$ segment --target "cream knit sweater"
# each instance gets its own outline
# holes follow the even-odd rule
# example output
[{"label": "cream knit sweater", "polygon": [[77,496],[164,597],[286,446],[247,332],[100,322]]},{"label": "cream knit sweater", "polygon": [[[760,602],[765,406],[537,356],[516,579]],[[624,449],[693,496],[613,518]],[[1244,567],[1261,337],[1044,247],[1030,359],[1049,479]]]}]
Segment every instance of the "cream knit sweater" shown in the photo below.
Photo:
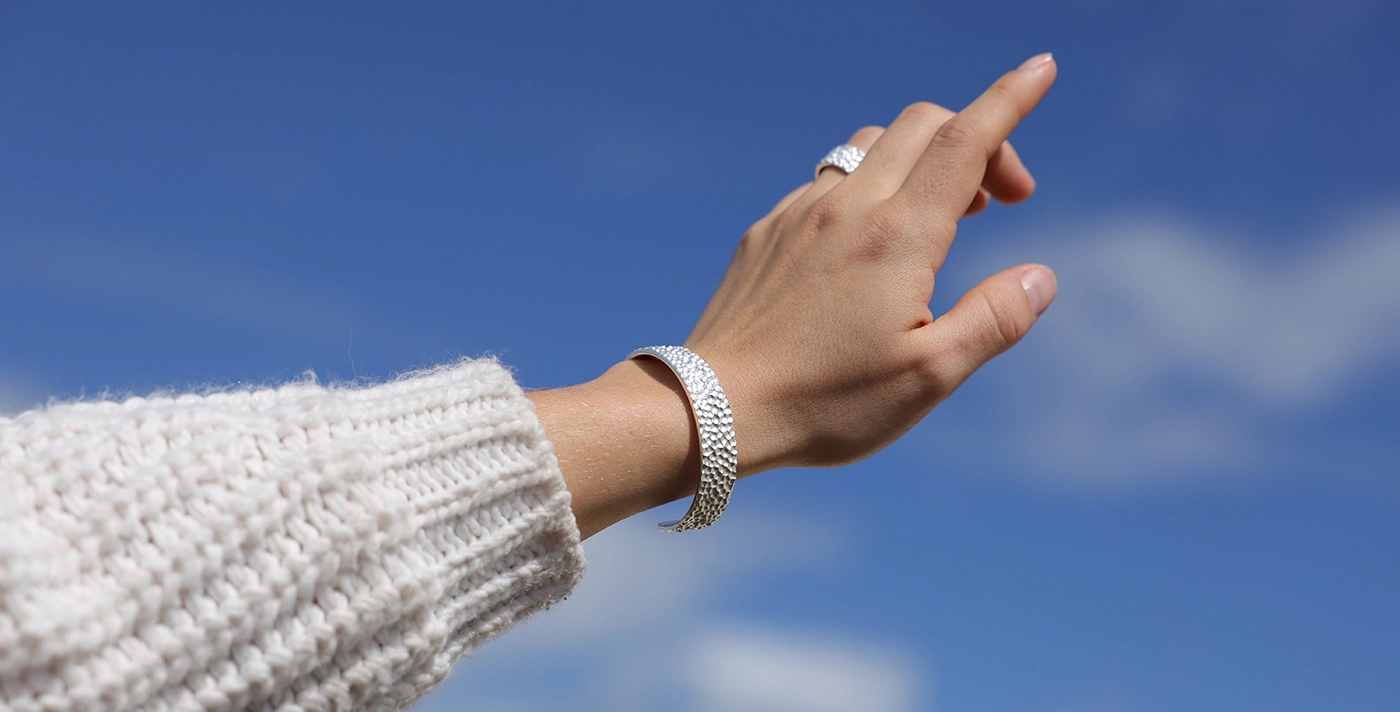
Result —
[{"label": "cream knit sweater", "polygon": [[491,361],[468,361],[361,390],[297,384],[264,390],[57,405],[0,421],[0,710],[399,710],[443,680],[456,660],[518,620],[564,597],[582,574],[584,561],[569,496],[533,406],[504,368]]}]

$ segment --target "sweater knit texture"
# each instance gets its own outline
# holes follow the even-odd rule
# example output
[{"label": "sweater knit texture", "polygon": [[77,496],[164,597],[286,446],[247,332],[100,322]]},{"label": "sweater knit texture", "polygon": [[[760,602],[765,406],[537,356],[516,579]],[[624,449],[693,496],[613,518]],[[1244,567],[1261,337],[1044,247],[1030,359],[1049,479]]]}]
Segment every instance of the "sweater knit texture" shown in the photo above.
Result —
[{"label": "sweater knit texture", "polygon": [[54,405],[0,421],[0,709],[22,712],[88,710],[400,710],[441,682],[458,659],[528,614],[561,599],[581,577],[584,561],[565,483],[531,402],[499,363],[471,360],[363,389],[296,383],[272,389]]}]

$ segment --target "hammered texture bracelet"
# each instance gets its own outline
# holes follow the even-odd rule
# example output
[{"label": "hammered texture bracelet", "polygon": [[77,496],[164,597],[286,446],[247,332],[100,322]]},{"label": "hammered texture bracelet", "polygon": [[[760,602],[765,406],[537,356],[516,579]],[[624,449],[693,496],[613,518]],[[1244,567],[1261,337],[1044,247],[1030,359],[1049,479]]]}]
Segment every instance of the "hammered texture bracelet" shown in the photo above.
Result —
[{"label": "hammered texture bracelet", "polygon": [[637,349],[628,355],[629,359],[645,356],[653,357],[664,363],[677,375],[685,390],[697,425],[701,450],[701,477],[696,494],[687,512],[680,520],[659,523],[660,530],[677,532],[704,528],[714,523],[724,511],[738,476],[736,437],[732,412],[726,396],[712,368],[698,355],[683,346],[654,346]]}]

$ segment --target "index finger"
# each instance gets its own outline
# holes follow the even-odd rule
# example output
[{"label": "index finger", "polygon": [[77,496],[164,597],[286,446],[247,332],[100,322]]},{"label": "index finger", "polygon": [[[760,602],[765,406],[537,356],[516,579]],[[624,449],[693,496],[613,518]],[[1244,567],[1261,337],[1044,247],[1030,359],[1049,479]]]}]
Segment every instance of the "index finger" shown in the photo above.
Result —
[{"label": "index finger", "polygon": [[1048,91],[1056,76],[1056,64],[1049,53],[1032,58],[999,79],[971,104],[939,127],[902,185],[890,200],[903,203],[922,216],[955,221],[961,217],[976,196],[991,161],[1020,121],[1032,111]]}]

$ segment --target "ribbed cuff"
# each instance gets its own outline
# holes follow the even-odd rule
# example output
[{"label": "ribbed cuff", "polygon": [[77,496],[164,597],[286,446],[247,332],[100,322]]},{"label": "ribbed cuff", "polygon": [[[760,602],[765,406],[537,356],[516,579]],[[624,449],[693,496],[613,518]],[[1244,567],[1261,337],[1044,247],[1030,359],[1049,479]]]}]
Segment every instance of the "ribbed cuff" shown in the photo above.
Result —
[{"label": "ribbed cuff", "polygon": [[0,426],[0,479],[12,499],[1,513],[0,642],[0,707],[18,710],[212,709],[391,710],[405,707],[443,680],[456,660],[518,620],[564,597],[579,579],[585,564],[568,492],[532,403],[499,363],[469,360],[364,389],[293,383],[276,389],[58,405],[26,413]]}]

